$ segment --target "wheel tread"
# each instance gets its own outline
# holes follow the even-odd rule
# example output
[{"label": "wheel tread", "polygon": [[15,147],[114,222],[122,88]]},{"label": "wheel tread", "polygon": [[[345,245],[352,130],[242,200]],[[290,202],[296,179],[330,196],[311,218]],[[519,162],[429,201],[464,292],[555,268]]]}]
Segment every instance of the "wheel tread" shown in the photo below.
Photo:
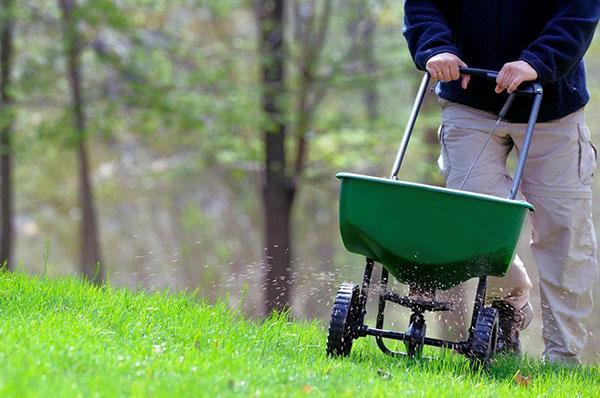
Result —
[{"label": "wheel tread", "polygon": [[470,357],[475,363],[485,365],[489,363],[495,354],[496,348],[496,341],[498,334],[498,313],[496,309],[491,307],[484,307],[479,312],[475,327],[470,353]]},{"label": "wheel tread", "polygon": [[359,288],[356,284],[344,282],[340,287],[335,297],[330,324],[328,330],[327,345],[326,349],[329,356],[346,356],[350,354],[354,337],[352,334],[353,323],[357,321],[356,316],[359,310],[358,305]]}]

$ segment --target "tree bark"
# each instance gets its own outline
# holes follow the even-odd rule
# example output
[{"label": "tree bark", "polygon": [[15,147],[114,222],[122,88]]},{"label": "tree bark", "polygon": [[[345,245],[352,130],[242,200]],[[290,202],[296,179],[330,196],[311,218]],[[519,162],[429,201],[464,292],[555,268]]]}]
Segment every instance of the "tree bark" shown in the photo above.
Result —
[{"label": "tree bark", "polygon": [[13,155],[12,140],[13,119],[12,98],[10,93],[12,60],[13,56],[13,0],[3,0],[1,8],[2,15],[0,37],[0,266],[6,266],[9,270],[14,268],[12,257],[14,227],[12,173],[12,159]]},{"label": "tree bark", "polygon": [[62,13],[63,22],[65,29],[65,34],[67,74],[71,92],[75,132],[77,140],[77,154],[79,177],[79,200],[82,216],[80,224],[81,264],[82,272],[85,278],[95,283],[101,283],[104,279],[104,272],[101,260],[96,211],[89,169],[89,162],[86,141],[86,117],[84,107],[84,101],[82,93],[82,75],[80,61],[81,45],[76,22],[73,17],[73,12],[77,5],[75,0],[58,0]]},{"label": "tree bark", "polygon": [[291,214],[295,193],[295,182],[287,174],[285,147],[286,129],[286,119],[284,103],[285,83],[285,65],[287,57],[284,32],[284,0],[255,0],[254,5],[259,27],[259,49],[262,86],[262,110],[267,119],[264,131],[265,161],[263,194],[266,250],[264,282],[265,294],[265,313],[284,310],[290,305],[291,291]]}]

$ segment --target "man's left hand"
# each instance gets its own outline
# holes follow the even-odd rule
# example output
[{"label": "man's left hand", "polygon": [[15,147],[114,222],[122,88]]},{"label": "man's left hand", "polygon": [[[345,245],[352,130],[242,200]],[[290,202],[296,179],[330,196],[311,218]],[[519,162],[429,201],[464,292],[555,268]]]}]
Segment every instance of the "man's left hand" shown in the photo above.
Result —
[{"label": "man's left hand", "polygon": [[539,77],[537,73],[526,61],[516,61],[514,62],[506,63],[502,68],[497,77],[496,82],[497,84],[495,90],[496,93],[500,93],[506,90],[510,94],[514,92],[522,82],[535,80]]}]

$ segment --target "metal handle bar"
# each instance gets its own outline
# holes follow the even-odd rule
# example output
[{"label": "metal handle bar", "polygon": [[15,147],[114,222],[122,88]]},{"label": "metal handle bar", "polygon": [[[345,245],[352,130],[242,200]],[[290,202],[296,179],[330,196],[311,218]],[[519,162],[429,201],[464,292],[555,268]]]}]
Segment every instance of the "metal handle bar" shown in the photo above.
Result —
[{"label": "metal handle bar", "polygon": [[[458,68],[462,75],[470,75],[476,77],[481,78],[492,81],[496,81],[499,72],[485,69],[465,67]],[[518,95],[534,95],[542,92],[542,86],[536,81],[532,82],[522,82],[519,88],[513,92]]]},{"label": "metal handle bar", "polygon": [[405,155],[412,132],[421,106],[425,96],[430,79],[430,75],[426,72],[423,77],[409,118],[408,124],[406,125],[402,140],[394,164],[390,178],[397,180],[397,176]]},{"label": "metal handle bar", "polygon": [[459,70],[461,74],[474,76],[482,78],[489,80],[496,80],[498,73],[499,72],[494,71],[476,68],[464,67],[460,67]]},{"label": "metal handle bar", "polygon": [[[533,136],[533,133],[541,105],[543,90],[541,84],[537,82],[532,82],[514,92],[517,94],[533,96],[533,102],[529,118],[525,135],[513,181],[513,185],[509,197],[511,199],[515,199],[519,189],[523,171]],[[423,77],[407,124],[404,133],[392,170],[390,179],[397,180],[399,171],[404,159],[417,117],[424,99],[430,79],[429,73],[425,73]],[[497,77],[498,72],[488,70],[473,68],[460,68],[461,74],[469,74],[493,80]],[[515,96],[510,96],[499,116],[504,117]]]}]

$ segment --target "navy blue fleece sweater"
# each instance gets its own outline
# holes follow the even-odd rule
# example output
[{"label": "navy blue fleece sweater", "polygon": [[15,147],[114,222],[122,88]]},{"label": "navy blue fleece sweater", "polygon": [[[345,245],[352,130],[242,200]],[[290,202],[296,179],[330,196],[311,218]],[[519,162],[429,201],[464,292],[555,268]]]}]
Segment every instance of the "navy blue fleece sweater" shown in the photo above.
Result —
[{"label": "navy blue fleece sweater", "polygon": [[[505,63],[523,59],[535,69],[544,88],[544,97],[538,121],[542,122],[561,118],[584,106],[589,100],[585,79],[585,71],[582,59],[592,39],[600,14],[600,0],[405,0],[405,34],[414,62],[419,69],[424,70],[427,60],[434,55],[444,52],[454,53],[471,67],[500,70]],[[494,94],[494,83],[472,78],[468,90],[462,90],[458,82],[441,83],[440,97],[483,110],[499,113],[507,94]],[[515,122],[526,122],[529,114],[530,99],[518,98],[507,118]]]}]

